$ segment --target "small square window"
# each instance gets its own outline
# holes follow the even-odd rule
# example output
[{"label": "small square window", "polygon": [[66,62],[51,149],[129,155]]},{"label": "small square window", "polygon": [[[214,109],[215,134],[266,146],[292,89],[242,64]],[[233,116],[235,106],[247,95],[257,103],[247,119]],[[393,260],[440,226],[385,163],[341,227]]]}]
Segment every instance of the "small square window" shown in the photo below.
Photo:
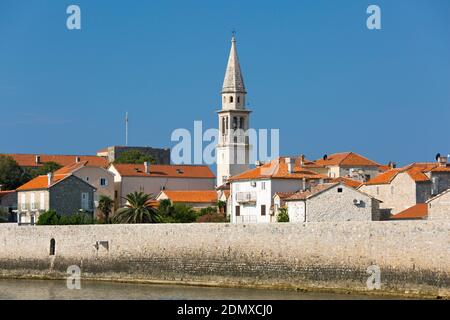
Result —
[{"label": "small square window", "polygon": [[337,191],[338,193],[342,193],[343,192],[343,188],[338,188]]}]

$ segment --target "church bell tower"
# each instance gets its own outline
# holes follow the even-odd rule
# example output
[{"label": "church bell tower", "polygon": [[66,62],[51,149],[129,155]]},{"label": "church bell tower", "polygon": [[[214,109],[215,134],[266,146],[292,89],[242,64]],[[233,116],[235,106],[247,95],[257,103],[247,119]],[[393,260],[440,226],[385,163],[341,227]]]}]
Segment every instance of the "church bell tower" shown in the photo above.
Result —
[{"label": "church bell tower", "polygon": [[238,58],[236,44],[235,36],[233,35],[231,43],[231,48],[221,94],[222,96],[222,108],[218,111],[219,129],[219,139],[216,151],[217,161],[217,186],[223,185],[230,177],[241,173],[249,169],[249,153],[250,149],[248,135],[250,110],[246,109],[246,92]]}]

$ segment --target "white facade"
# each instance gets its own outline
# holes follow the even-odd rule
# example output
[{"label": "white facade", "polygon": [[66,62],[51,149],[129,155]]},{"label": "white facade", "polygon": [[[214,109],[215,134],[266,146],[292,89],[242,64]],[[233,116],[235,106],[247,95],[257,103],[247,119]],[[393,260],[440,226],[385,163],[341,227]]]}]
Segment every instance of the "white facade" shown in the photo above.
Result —
[{"label": "white facade", "polygon": [[[233,181],[231,184],[231,223],[265,223],[276,222],[275,212],[271,208],[273,204],[273,198],[276,192],[295,192],[303,188],[304,179],[259,179],[255,180]],[[308,184],[314,183],[309,181]]]}]

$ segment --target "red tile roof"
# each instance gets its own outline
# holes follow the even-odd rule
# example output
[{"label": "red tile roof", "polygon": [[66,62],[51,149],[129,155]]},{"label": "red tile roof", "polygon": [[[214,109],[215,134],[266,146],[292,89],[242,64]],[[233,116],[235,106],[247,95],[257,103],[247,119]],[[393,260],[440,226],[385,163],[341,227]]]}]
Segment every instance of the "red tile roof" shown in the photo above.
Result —
[{"label": "red tile roof", "polygon": [[437,163],[413,163],[401,168],[392,169],[384,172],[365,183],[365,185],[388,184],[400,173],[405,172],[416,182],[426,182],[431,180],[426,173],[433,172],[450,172],[450,167],[446,166],[441,166]]},{"label": "red tile roof", "polygon": [[150,165],[150,173],[146,173],[144,164],[113,164],[112,166],[116,169],[121,176],[130,177],[160,177],[183,178],[203,178],[214,179],[215,176],[209,167],[204,165]]},{"label": "red tile roof", "polygon": [[75,155],[44,155],[46,154],[39,155],[40,159],[40,163],[36,163],[36,158],[37,154],[3,154],[3,155],[12,157],[20,166],[25,167],[38,167],[42,165],[47,162],[54,162],[59,164],[62,166],[66,166],[76,162],[77,156],[80,161],[86,161],[92,166],[105,167],[106,169],[108,162],[106,158],[102,157],[87,155],[83,155],[79,156]]},{"label": "red tile roof", "polygon": [[254,169],[251,169],[230,178],[229,181],[247,180],[264,179],[318,179],[330,179],[325,175],[319,174],[315,172],[308,170],[303,166],[300,166],[298,159],[296,160],[293,172],[291,173],[288,172],[288,167],[285,157],[280,157]]},{"label": "red tile roof", "polygon": [[84,167],[87,166],[88,162],[89,161],[81,161],[83,162],[74,163],[67,166],[61,168],[55,171],[54,174],[70,174],[78,170],[79,169]]},{"label": "red tile roof", "polygon": [[0,191],[0,198],[7,195],[12,194],[16,192],[15,190],[8,190],[6,191]]},{"label": "red tile roof", "polygon": [[354,180],[350,178],[344,177],[339,177],[334,179],[330,182],[341,182],[347,186],[350,187],[355,188],[355,189],[359,187],[363,184],[361,181]]},{"label": "red tile roof", "polygon": [[172,202],[191,203],[214,203],[218,200],[216,191],[204,190],[194,191],[190,190],[186,191],[172,191],[166,190],[161,192],[158,198],[164,193]]},{"label": "red tile roof", "polygon": [[308,189],[304,191],[299,191],[295,193],[289,197],[284,200],[286,201],[305,200],[315,195],[331,188],[340,184],[341,183],[325,183],[323,184],[319,184]]},{"label": "red tile roof", "polygon": [[373,166],[380,167],[381,165],[371,160],[356,153],[350,152],[345,152],[343,153],[338,153],[332,154],[327,156],[327,159],[319,159],[315,161],[316,164],[324,166]]},{"label": "red tile roof", "polygon": [[391,217],[390,219],[394,220],[411,219],[424,219],[427,217],[428,213],[428,205],[424,203],[420,203],[413,206]]},{"label": "red tile roof", "polygon": [[41,189],[47,189],[52,186],[66,178],[70,176],[70,175],[63,174],[53,175],[53,182],[50,187],[48,184],[48,179],[47,175],[42,175],[35,178],[26,183],[18,188],[17,191],[23,191]]},{"label": "red tile roof", "polygon": [[274,196],[278,196],[281,200],[284,200],[294,195],[297,191],[293,192],[276,192]]}]

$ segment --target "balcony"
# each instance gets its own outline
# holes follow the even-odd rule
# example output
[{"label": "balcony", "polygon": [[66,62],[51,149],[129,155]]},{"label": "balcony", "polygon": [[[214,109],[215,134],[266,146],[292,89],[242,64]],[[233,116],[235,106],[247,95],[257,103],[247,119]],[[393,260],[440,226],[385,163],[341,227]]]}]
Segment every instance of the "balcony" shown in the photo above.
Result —
[{"label": "balcony", "polygon": [[238,192],[236,195],[236,201],[239,203],[256,203],[257,197],[257,196],[256,192]]}]

